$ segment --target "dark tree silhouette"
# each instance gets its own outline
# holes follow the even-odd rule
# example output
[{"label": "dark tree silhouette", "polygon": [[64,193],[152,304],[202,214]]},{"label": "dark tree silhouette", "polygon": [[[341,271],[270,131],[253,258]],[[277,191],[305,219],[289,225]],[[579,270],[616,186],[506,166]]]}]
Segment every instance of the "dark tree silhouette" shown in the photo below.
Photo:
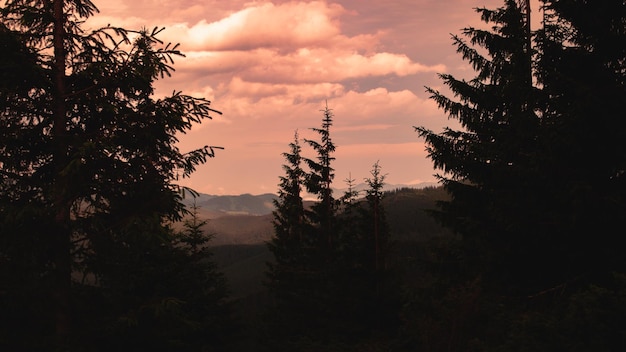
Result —
[{"label": "dark tree silhouette", "polygon": [[288,164],[282,165],[286,175],[280,177],[278,199],[274,201],[276,209],[273,213],[274,219],[274,235],[268,243],[269,248],[274,256],[274,261],[268,264],[268,286],[275,300],[275,307],[272,307],[273,314],[270,334],[274,340],[284,340],[294,333],[299,323],[308,320],[307,315],[311,313],[307,304],[307,297],[311,288],[311,278],[307,275],[312,269],[309,260],[312,253],[312,244],[309,238],[308,221],[305,215],[305,210],[302,196],[305,173],[302,167],[301,147],[297,131],[294,136],[294,141],[289,144],[290,152],[282,154]]},{"label": "dark tree silhouette", "polygon": [[334,170],[331,163],[335,160],[333,154],[336,148],[332,140],[330,132],[330,128],[333,122],[333,112],[327,105],[323,111],[324,115],[321,128],[310,128],[319,135],[319,140],[305,139],[305,141],[317,154],[315,159],[305,158],[304,161],[311,171],[306,174],[306,190],[318,198],[318,202],[312,207],[312,211],[308,213],[312,223],[318,225],[318,241],[323,241],[328,251],[332,251],[336,235],[335,221],[337,202],[333,196],[332,183],[334,179]]},{"label": "dark tree silhouette", "polygon": [[[624,146],[618,142],[624,138],[624,77],[626,4],[622,1],[591,2],[582,0],[542,1],[543,27],[534,32],[530,31],[528,2],[507,0],[498,10],[477,9],[484,21],[493,24],[490,30],[464,29],[469,42],[454,36],[458,50],[476,71],[477,76],[468,82],[448,75],[441,76],[454,95],[453,99],[431,89],[432,97],[449,116],[462,124],[461,130],[448,128],[439,134],[419,126],[418,132],[426,141],[430,158],[443,173],[439,176],[451,199],[442,203],[438,217],[461,237],[448,250],[438,253],[446,261],[434,267],[452,278],[437,289],[447,293],[440,297],[424,295],[422,299],[430,300],[434,311],[420,316],[422,330],[450,325],[452,330],[436,329],[423,340],[421,347],[433,350],[618,350],[624,349],[622,320],[618,317],[626,306],[626,301],[618,298],[623,294],[626,263],[618,248],[623,248],[621,236],[615,232],[625,211]],[[584,325],[601,324],[603,329],[575,330]],[[446,307],[457,307],[453,316]],[[603,314],[612,327],[603,324]],[[608,305],[597,306],[605,298]],[[439,286],[446,280],[433,281]]]},{"label": "dark tree silhouette", "polygon": [[[332,112],[326,106],[322,127],[312,129],[320,135],[320,141],[304,140],[316,153],[316,159],[303,159],[297,133],[290,147],[290,152],[283,154],[287,162],[283,167],[286,175],[280,177],[279,194],[274,215],[275,234],[268,246],[274,255],[274,262],[269,263],[268,284],[274,300],[269,310],[266,349],[325,350],[360,350],[385,346],[397,324],[397,302],[390,299],[389,293],[398,287],[388,285],[385,258],[389,233],[381,200],[384,177],[378,164],[374,165],[371,179],[366,180],[368,186],[366,200],[358,199],[358,193],[354,188],[354,180],[346,180],[351,188],[339,201],[332,196],[333,164],[335,147],[330,136]],[[306,190],[318,197],[309,210],[304,206],[301,194]],[[303,170],[301,162],[309,169]]]},{"label": "dark tree silhouette", "polygon": [[[495,23],[492,31],[467,28],[464,32],[471,44],[483,47],[489,56],[484,56],[459,36],[453,36],[458,51],[477,70],[477,76],[469,81],[459,80],[449,75],[441,75],[444,82],[460,100],[456,101],[430,88],[431,96],[451,118],[458,119],[464,129],[456,130],[448,128],[443,133],[436,133],[421,127],[416,129],[428,144],[428,152],[436,167],[445,173],[438,176],[452,196],[451,200],[442,204],[442,218],[453,229],[467,237],[468,241],[475,241],[478,251],[489,251],[484,267],[497,269],[508,263],[508,270],[503,274],[528,289],[529,280],[539,280],[538,274],[545,270],[545,264],[525,256],[524,248],[535,247],[529,236],[542,230],[537,222],[544,207],[544,198],[534,196],[544,177],[539,171],[537,156],[540,152],[537,140],[540,118],[536,113],[538,94],[530,79],[532,74],[528,60],[532,53],[528,53],[525,19],[515,1],[506,1],[506,6],[497,10],[478,9],[483,21]],[[511,266],[521,269],[513,274]],[[546,246],[544,256],[549,256]]]},{"label": "dark tree silhouette", "polygon": [[[161,99],[152,98],[154,80],[171,75],[173,58],[182,55],[175,45],[164,45],[157,37],[160,29],[135,31],[131,41],[129,29],[109,27],[88,31],[82,28],[84,20],[98,11],[90,0],[16,1],[6,1],[0,12],[0,37],[3,50],[0,92],[2,96],[0,158],[0,230],[2,237],[0,252],[0,270],[4,284],[0,291],[0,302],[3,311],[0,343],[42,350],[53,343],[61,350],[94,336],[93,326],[115,326],[128,312],[150,306],[146,300],[153,300],[155,311],[178,299],[156,289],[157,282],[167,283],[170,278],[160,269],[181,258],[174,245],[174,234],[165,223],[181,219],[184,209],[176,180],[190,175],[197,165],[214,156],[214,147],[208,146],[185,153],[176,148],[177,136],[216,112],[205,99],[191,97],[178,92]],[[129,322],[149,331],[148,325],[130,318]],[[140,291],[151,287],[153,296]],[[98,334],[110,334],[104,327]],[[150,337],[159,336],[155,329]]]}]

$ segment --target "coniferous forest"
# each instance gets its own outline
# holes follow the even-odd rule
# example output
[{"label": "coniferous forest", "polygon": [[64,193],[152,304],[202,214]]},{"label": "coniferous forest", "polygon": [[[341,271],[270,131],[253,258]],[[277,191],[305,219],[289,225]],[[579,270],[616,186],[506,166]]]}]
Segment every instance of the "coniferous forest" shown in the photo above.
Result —
[{"label": "coniferous forest", "polygon": [[[431,98],[455,125],[438,132],[415,125],[415,138],[424,140],[441,186],[425,190],[385,192],[384,161],[372,161],[365,191],[356,191],[357,180],[336,181],[334,172],[333,109],[327,105],[321,112],[321,125],[310,130],[315,138],[302,140],[297,130],[283,155],[283,170],[277,170],[278,187],[272,216],[273,236],[266,244],[272,259],[266,263],[265,294],[253,308],[232,297],[228,281],[217,265],[197,206],[184,206],[183,197],[196,193],[177,184],[210,159],[220,147],[207,145],[183,154],[177,147],[177,135],[220,113],[208,100],[175,92],[165,98],[154,99],[154,82],[173,74],[173,58],[183,55],[176,46],[159,40],[161,28],[136,30],[110,26],[92,31],[82,29],[83,21],[98,11],[90,0],[7,0],[0,9],[0,237],[0,351],[626,351],[626,260],[623,222],[626,215],[626,4],[623,0],[541,0],[542,11],[531,13],[528,0],[505,0],[498,9],[474,9],[489,29],[466,28],[451,40],[474,74],[469,80],[440,74],[444,89],[426,88]],[[428,197],[426,210],[414,200],[416,195]],[[531,28],[531,15],[542,17],[538,28]]]}]

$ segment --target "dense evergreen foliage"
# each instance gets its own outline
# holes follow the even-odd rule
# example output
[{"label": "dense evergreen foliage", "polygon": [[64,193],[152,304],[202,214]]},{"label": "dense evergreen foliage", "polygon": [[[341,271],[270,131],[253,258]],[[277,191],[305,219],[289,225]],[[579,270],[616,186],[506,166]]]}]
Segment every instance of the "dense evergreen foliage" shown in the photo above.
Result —
[{"label": "dense evergreen foliage", "polygon": [[183,133],[215,112],[206,100],[178,93],[161,99],[153,99],[155,79],[171,75],[173,58],[181,54],[175,46],[162,44],[157,37],[160,30],[132,32],[121,28],[108,27],[87,32],[82,27],[84,19],[98,11],[89,0],[5,1],[0,11],[0,38],[3,51],[1,66],[0,157],[0,234],[0,347],[4,350],[100,350],[121,349],[184,350],[207,346],[222,314],[225,294],[222,281],[192,238],[173,231],[166,223],[182,219],[181,189],[175,183],[178,178],[189,176],[197,166],[214,155],[213,147],[206,147],[183,154],[176,146],[176,133]]},{"label": "dense evergreen foliage", "polygon": [[[458,50],[477,72],[476,77],[468,81],[441,75],[456,100],[430,89],[433,98],[450,117],[459,121],[463,128],[436,133],[420,127],[418,131],[426,140],[430,157],[443,173],[440,178],[452,199],[442,203],[438,217],[461,236],[433,258],[442,262],[434,267],[446,272],[446,278],[433,277],[432,285],[416,288],[418,308],[412,312],[418,317],[413,328],[416,345],[432,350],[623,350],[626,330],[623,319],[619,318],[624,310],[623,274],[626,270],[619,230],[626,208],[624,168],[624,135],[623,114],[626,94],[624,82],[626,4],[622,1],[542,1],[543,24],[536,32],[529,31],[530,12],[515,1],[509,0],[498,10],[478,9],[484,21],[493,25],[491,30],[465,29],[464,34],[470,41],[454,37]],[[433,295],[427,291],[437,287],[445,290]],[[580,329],[597,324],[603,329]],[[446,324],[455,328],[447,331]]]},{"label": "dense evergreen foliage", "polygon": [[[316,154],[316,159],[303,159],[297,135],[290,145],[290,152],[284,154],[287,164],[283,166],[286,175],[280,178],[279,197],[274,214],[275,235],[268,244],[276,260],[269,264],[269,288],[274,301],[270,308],[267,349],[286,348],[297,350],[358,350],[382,345],[396,324],[398,308],[390,298],[395,292],[388,279],[385,258],[389,233],[382,204],[384,176],[378,163],[374,165],[371,179],[366,180],[369,186],[365,202],[357,201],[358,193],[351,188],[340,200],[333,197],[332,183],[333,179],[332,154],[335,150],[330,133],[333,113],[326,107],[321,128],[314,128],[321,140],[304,140]],[[309,208],[304,206],[300,193],[306,190],[318,198]],[[307,165],[309,170],[302,170],[301,162]]]}]

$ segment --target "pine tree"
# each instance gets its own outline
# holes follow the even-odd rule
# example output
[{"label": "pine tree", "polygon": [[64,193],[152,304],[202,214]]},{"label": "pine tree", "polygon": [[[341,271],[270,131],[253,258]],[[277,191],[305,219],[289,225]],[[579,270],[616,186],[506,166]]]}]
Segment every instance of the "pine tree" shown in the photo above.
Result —
[{"label": "pine tree", "polygon": [[277,293],[292,289],[297,285],[298,276],[306,269],[306,251],[308,247],[307,230],[307,221],[302,196],[305,173],[301,166],[303,161],[297,130],[294,135],[294,141],[289,144],[290,152],[282,154],[288,164],[282,165],[286,175],[280,177],[278,197],[274,202],[275,210],[273,214],[274,218],[273,222],[275,233],[268,245],[274,256],[274,262],[269,264],[269,287]]},{"label": "pine tree", "polygon": [[[462,124],[463,130],[446,129],[439,134],[421,127],[417,129],[428,145],[427,150],[436,167],[444,172],[439,178],[453,199],[442,204],[442,217],[445,222],[475,245],[475,251],[488,251],[488,262],[475,264],[494,269],[507,267],[509,271],[498,273],[494,270],[493,275],[514,278],[510,284],[518,283],[525,287],[545,269],[542,264],[530,259],[526,250],[534,246],[527,236],[537,232],[544,200],[532,196],[543,180],[537,164],[540,152],[537,141],[540,117],[534,112],[538,106],[538,92],[531,81],[532,73],[528,61],[534,54],[528,46],[528,34],[524,14],[514,1],[508,0],[504,7],[496,10],[478,9],[483,21],[494,24],[492,31],[467,28],[463,32],[469,39],[470,43],[457,36],[453,36],[457,49],[478,73],[471,81],[459,80],[450,75],[441,75],[444,82],[460,100],[456,101],[432,89],[427,89],[439,106]],[[484,56],[470,44],[483,47],[488,56]]]},{"label": "pine tree", "polygon": [[[444,290],[448,293],[441,298],[424,296],[441,306],[429,317],[420,317],[420,321],[444,322],[439,343],[430,336],[420,348],[435,349],[431,343],[449,350],[466,350],[471,347],[487,350],[620,350],[624,348],[623,312],[626,302],[623,298],[625,262],[620,252],[622,238],[614,231],[625,210],[624,155],[624,120],[619,118],[624,110],[624,60],[626,53],[624,25],[626,6],[622,1],[591,2],[583,0],[547,1],[543,2],[544,19],[541,30],[530,33],[528,2],[522,7],[514,1],[505,1],[505,6],[494,11],[479,9],[484,20],[495,24],[491,31],[465,30],[472,44],[486,49],[487,57],[455,37],[458,49],[477,71],[477,77],[467,83],[443,74],[443,79],[458,99],[454,100],[432,90],[433,98],[450,116],[461,121],[462,130],[447,129],[439,134],[418,127],[419,134],[426,139],[430,157],[444,173],[440,177],[452,200],[443,203],[439,217],[461,235],[458,248],[451,248],[448,255],[455,263],[451,276],[462,280]],[[613,322],[600,329],[579,329],[583,326],[596,326],[607,321]],[[456,330],[448,334],[445,321],[453,321]],[[454,314],[448,317],[449,307],[456,307]]]},{"label": "pine tree", "polygon": [[562,250],[558,255],[569,258],[566,263],[570,280],[586,272],[604,272],[617,269],[626,271],[626,263],[619,251],[621,241],[613,230],[621,226],[619,220],[626,211],[626,149],[622,141],[626,136],[626,125],[622,115],[626,108],[626,73],[624,66],[626,51],[624,24],[626,20],[626,4],[622,1],[612,0],[597,2],[570,0],[570,1],[544,1],[544,27],[538,32],[538,46],[540,50],[538,61],[539,73],[538,77],[546,97],[543,109],[542,139],[545,163],[545,172],[550,174],[549,192],[554,208],[560,209],[551,213],[551,222],[559,224],[558,232],[562,241]]},{"label": "pine tree", "polygon": [[332,184],[334,177],[334,170],[331,163],[336,159],[332,156],[336,149],[330,134],[330,128],[333,122],[333,112],[327,105],[323,111],[324,115],[321,128],[310,128],[319,135],[319,141],[308,139],[304,140],[316,152],[316,159],[305,158],[304,161],[311,171],[306,174],[306,188],[308,192],[317,196],[318,202],[313,206],[309,216],[312,223],[317,224],[318,228],[317,241],[320,241],[319,245],[328,251],[332,251],[333,245],[336,238],[335,220],[337,203],[333,195]]},{"label": "pine tree", "polygon": [[[307,346],[315,349],[332,341],[334,336],[342,332],[335,326],[339,312],[336,308],[338,287],[337,248],[338,231],[336,217],[338,202],[333,198],[331,185],[334,177],[332,164],[335,147],[330,136],[330,128],[332,124],[332,112],[326,107],[321,128],[312,128],[320,137],[320,141],[305,139],[305,143],[311,147],[317,155],[315,159],[302,158],[297,133],[294,141],[290,145],[290,153],[283,154],[288,164],[283,166],[286,175],[280,178],[279,198],[275,203],[277,209],[274,213],[275,236],[269,244],[276,261],[269,265],[270,287],[276,298],[276,305],[272,307],[273,325],[269,332],[273,340],[269,342],[270,348],[275,344],[284,348],[301,349]],[[301,196],[305,190],[319,198],[310,209],[305,209]],[[308,172],[302,168],[300,162],[309,168]],[[311,345],[311,341],[319,342]]]},{"label": "pine tree", "polygon": [[381,167],[377,161],[370,172],[372,177],[365,180],[369,187],[366,192],[366,198],[370,213],[363,218],[371,221],[371,229],[373,234],[374,250],[374,269],[376,273],[385,270],[386,264],[384,255],[388,241],[389,231],[386,220],[385,211],[382,204],[385,175],[381,174]]},{"label": "pine tree", "polygon": [[[186,131],[215,112],[207,100],[191,97],[178,92],[162,99],[152,98],[154,80],[171,75],[173,58],[182,55],[176,46],[162,44],[157,37],[160,30],[134,32],[112,26],[87,32],[82,27],[85,19],[98,11],[90,0],[40,2],[17,0],[6,2],[0,11],[2,46],[18,49],[3,58],[2,77],[9,77],[0,86],[3,99],[0,124],[3,136],[0,145],[1,182],[0,203],[0,228],[4,236],[0,252],[2,276],[10,285],[0,295],[3,308],[17,304],[24,309],[19,314],[2,316],[3,339],[16,342],[27,333],[32,336],[53,336],[58,349],[67,348],[69,341],[80,336],[77,331],[91,325],[81,320],[91,317],[71,313],[80,303],[75,298],[99,287],[102,294],[109,288],[127,290],[137,283],[120,277],[129,274],[120,268],[120,263],[132,264],[154,249],[171,247],[171,233],[163,223],[181,219],[184,208],[176,181],[180,177],[188,177],[198,165],[214,155],[214,147],[206,147],[183,154],[176,146],[177,134]],[[48,298],[51,303],[42,307],[33,303],[39,298],[24,294],[26,289]],[[13,324],[10,319],[18,317],[24,324]],[[43,339],[23,339],[34,345]],[[166,264],[152,261],[155,266]],[[124,281],[127,286],[114,284]]]}]

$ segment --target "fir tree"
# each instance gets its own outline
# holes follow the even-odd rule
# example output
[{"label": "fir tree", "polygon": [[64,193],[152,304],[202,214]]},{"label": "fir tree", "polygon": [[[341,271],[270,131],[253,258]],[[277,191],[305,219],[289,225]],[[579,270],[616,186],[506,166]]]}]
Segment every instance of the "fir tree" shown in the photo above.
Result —
[{"label": "fir tree", "polygon": [[311,171],[306,174],[306,188],[308,192],[317,196],[318,202],[313,206],[309,216],[312,223],[318,225],[317,241],[321,241],[319,245],[329,251],[332,250],[336,235],[335,222],[337,203],[333,196],[332,183],[335,175],[332,163],[335,159],[333,155],[336,149],[330,134],[330,128],[333,122],[333,112],[327,105],[323,111],[324,115],[321,128],[310,128],[319,135],[319,141],[305,138],[305,142],[313,149],[316,154],[316,159],[305,158],[304,161]]},{"label": "fir tree", "polygon": [[377,273],[385,269],[386,265],[384,255],[387,244],[389,232],[386,220],[385,212],[382,204],[385,175],[381,174],[381,167],[377,161],[370,172],[372,177],[365,180],[369,187],[366,191],[366,198],[368,206],[369,214],[364,216],[364,220],[370,220],[372,236],[374,243],[374,270]]},{"label": "fir tree", "polygon": [[305,263],[305,251],[308,246],[307,231],[307,221],[302,196],[305,173],[301,166],[302,162],[301,149],[298,134],[296,131],[293,142],[289,144],[290,152],[282,154],[288,164],[282,165],[286,175],[280,177],[278,197],[274,202],[275,209],[273,213],[274,235],[268,245],[274,256],[274,262],[268,264],[269,270],[270,288],[276,293],[294,288],[299,277],[306,268]]},{"label": "fir tree", "polygon": [[[178,92],[162,99],[152,98],[154,80],[171,75],[173,58],[182,55],[175,45],[165,45],[157,38],[161,29],[136,31],[110,27],[87,31],[82,28],[85,19],[98,11],[90,0],[64,1],[39,1],[17,0],[5,2],[0,12],[2,46],[16,50],[3,57],[1,94],[4,99],[1,114],[0,171],[0,230],[3,235],[0,257],[2,279],[9,284],[0,291],[0,304],[15,314],[2,314],[2,339],[11,348],[23,343],[33,349],[48,348],[52,339],[58,350],[65,349],[98,331],[86,331],[99,325],[101,335],[126,308],[141,307],[149,297],[139,291],[153,287],[160,280],[159,269],[175,258],[164,253],[165,248],[172,249],[172,233],[164,223],[181,219],[184,209],[177,180],[190,175],[197,165],[214,156],[214,148],[209,146],[183,154],[176,146],[177,136],[216,112],[205,99],[191,97]],[[104,304],[93,303],[113,297],[130,300]],[[91,315],[81,313],[85,307],[102,310]],[[107,311],[105,307],[120,308]]]},{"label": "fir tree", "polygon": [[[496,269],[507,265],[511,271],[515,265],[529,274],[524,280],[534,280],[543,268],[520,251],[528,242],[528,234],[537,231],[536,223],[528,220],[540,215],[543,199],[529,197],[544,178],[537,171],[539,148],[537,142],[539,119],[535,112],[538,105],[538,92],[530,80],[532,73],[528,60],[532,54],[527,44],[528,33],[523,14],[515,1],[505,1],[505,7],[495,10],[477,9],[485,22],[494,24],[492,31],[470,28],[464,29],[464,35],[469,37],[470,43],[457,36],[453,37],[458,51],[477,70],[477,76],[469,81],[459,80],[450,75],[441,75],[444,82],[460,100],[456,101],[432,89],[427,89],[439,106],[464,126],[462,130],[447,129],[438,134],[421,127],[416,130],[426,139],[428,153],[435,167],[445,172],[439,178],[452,196],[452,201],[442,203],[442,219],[456,231],[466,236],[468,241],[473,241],[477,250],[488,250],[491,255],[482,257],[496,262],[477,264]],[[511,284],[522,283],[521,271],[512,276],[510,271],[503,275],[515,279]],[[484,56],[469,43],[484,48],[488,56]],[[535,267],[528,272],[529,265]],[[529,288],[527,281],[523,286]]]},{"label": "fir tree", "polygon": [[302,196],[302,191],[305,173],[301,166],[302,162],[301,149],[298,137],[297,131],[294,136],[294,141],[289,145],[291,149],[289,153],[282,153],[288,164],[282,166],[286,175],[280,177],[280,181],[278,195],[278,199],[273,202],[276,209],[273,213],[274,217],[274,223],[275,235],[270,243],[270,248],[274,254],[278,263],[289,263],[290,261],[287,257],[299,252],[299,248],[305,240],[304,237],[305,213]]},{"label": "fir tree", "polygon": [[[417,128],[428,144],[428,152],[436,167],[445,173],[439,176],[452,198],[441,204],[440,218],[462,236],[456,247],[450,248],[446,256],[456,269],[448,275],[462,279],[446,289],[442,298],[423,296],[440,306],[431,316],[416,318],[422,321],[452,321],[458,330],[447,334],[447,327],[440,331],[440,345],[433,345],[432,333],[419,348],[457,350],[475,348],[487,350],[620,350],[624,348],[623,320],[617,317],[626,305],[623,299],[625,262],[619,250],[622,238],[614,232],[624,208],[624,146],[620,143],[626,130],[618,117],[624,110],[624,61],[626,50],[623,27],[626,11],[623,1],[590,2],[581,0],[555,1],[542,1],[544,14],[543,28],[531,34],[528,2],[505,1],[504,7],[494,10],[479,9],[483,20],[495,24],[490,31],[465,29],[471,44],[481,46],[487,57],[455,36],[458,49],[477,71],[477,76],[469,81],[458,80],[448,75],[441,75],[458,100],[451,99],[431,89],[432,97],[451,117],[461,122],[462,130],[447,129],[438,134],[423,128]],[[614,322],[601,331],[571,328],[599,324],[609,320]],[[452,306],[472,308],[447,313]],[[607,299],[605,307],[596,305],[601,296]],[[606,126],[601,132],[593,125]],[[440,270],[451,267],[442,263]]]},{"label": "fir tree", "polygon": [[[320,346],[328,344],[341,331],[335,327],[337,311],[337,269],[335,265],[337,260],[336,242],[338,233],[336,219],[337,202],[332,195],[331,185],[334,175],[331,164],[334,159],[332,155],[335,149],[330,136],[330,128],[332,124],[332,112],[326,107],[321,128],[311,128],[320,135],[320,141],[306,139],[305,141],[317,154],[316,160],[301,157],[301,148],[296,134],[294,142],[290,144],[290,152],[283,155],[289,164],[283,166],[286,175],[280,178],[279,198],[275,203],[277,209],[274,213],[275,236],[269,244],[276,261],[269,264],[270,288],[276,298],[276,304],[272,308],[273,314],[270,346],[288,346],[292,349],[301,349],[311,340],[318,341]],[[318,200],[309,210],[304,208],[301,193],[305,190],[317,196]],[[301,168],[300,162],[309,167],[308,172]]]}]

